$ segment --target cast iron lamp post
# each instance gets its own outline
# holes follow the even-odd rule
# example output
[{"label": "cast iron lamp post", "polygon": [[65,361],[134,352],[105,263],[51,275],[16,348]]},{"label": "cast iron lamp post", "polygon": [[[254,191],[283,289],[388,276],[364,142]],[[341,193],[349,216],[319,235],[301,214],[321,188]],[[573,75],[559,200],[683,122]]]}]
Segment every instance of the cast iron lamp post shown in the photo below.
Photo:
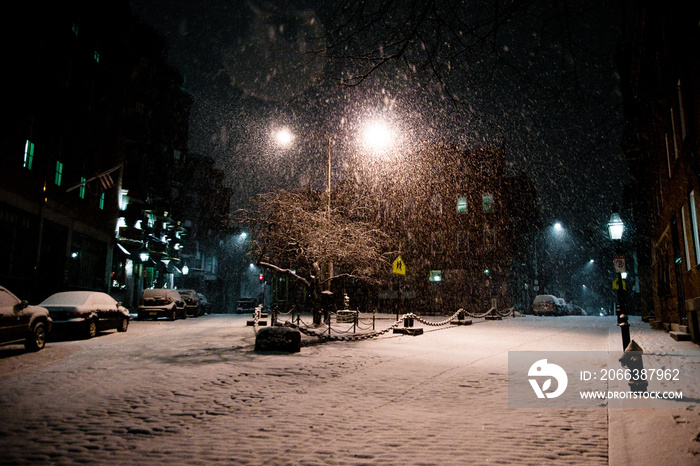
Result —
[{"label": "cast iron lamp post", "polygon": [[616,308],[617,324],[621,330],[623,350],[624,352],[630,343],[630,332],[626,307],[625,304],[625,287],[622,276],[625,267],[624,260],[620,250],[620,244],[624,230],[624,224],[620,216],[616,205],[613,203],[610,219],[607,225],[610,238],[615,245],[615,253],[614,258],[617,275],[617,304]]}]

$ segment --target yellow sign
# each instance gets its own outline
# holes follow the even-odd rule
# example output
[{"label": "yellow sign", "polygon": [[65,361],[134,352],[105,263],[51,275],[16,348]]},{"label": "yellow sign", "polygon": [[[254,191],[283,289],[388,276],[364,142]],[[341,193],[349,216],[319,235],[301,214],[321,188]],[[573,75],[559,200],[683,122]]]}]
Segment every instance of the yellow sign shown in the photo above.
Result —
[{"label": "yellow sign", "polygon": [[[614,290],[618,290],[620,287],[620,278],[618,278],[613,281],[612,288]],[[627,281],[623,280],[622,281],[623,290],[627,290],[626,282]]]},{"label": "yellow sign", "polygon": [[398,256],[392,265],[393,273],[398,275],[402,275],[405,276],[406,272],[406,266],[401,257],[402,256]]}]

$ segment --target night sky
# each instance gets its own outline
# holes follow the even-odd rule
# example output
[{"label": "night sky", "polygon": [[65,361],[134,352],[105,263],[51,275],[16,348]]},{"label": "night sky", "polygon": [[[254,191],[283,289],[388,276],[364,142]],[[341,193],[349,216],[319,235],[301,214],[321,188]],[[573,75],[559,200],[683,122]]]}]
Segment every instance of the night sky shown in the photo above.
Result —
[{"label": "night sky", "polygon": [[[283,152],[269,142],[272,128],[288,125],[296,131],[324,133],[353,130],[367,114],[387,116],[402,135],[400,148],[414,147],[418,141],[445,140],[473,148],[506,143],[509,175],[524,171],[538,187],[540,212],[545,226],[559,220],[585,243],[599,240],[590,236],[603,235],[611,202],[618,202],[629,175],[618,143],[622,126],[621,100],[614,60],[621,22],[614,2],[569,2],[580,7],[567,25],[571,31],[564,54],[557,32],[558,23],[538,17],[537,7],[507,26],[499,38],[499,53],[466,63],[453,63],[448,82],[448,92],[396,68],[385,67],[359,86],[348,88],[317,77],[325,68],[321,59],[300,66],[299,39],[318,35],[329,10],[317,2],[300,0],[276,2],[207,0],[199,1],[155,0],[131,0],[133,13],[165,35],[169,45],[169,62],[185,76],[185,88],[195,96],[190,129],[190,152],[215,156],[234,190],[235,202],[258,192],[323,180],[323,147],[308,142],[294,151]],[[340,140],[334,147],[334,177],[342,176],[343,156],[350,142]]]}]

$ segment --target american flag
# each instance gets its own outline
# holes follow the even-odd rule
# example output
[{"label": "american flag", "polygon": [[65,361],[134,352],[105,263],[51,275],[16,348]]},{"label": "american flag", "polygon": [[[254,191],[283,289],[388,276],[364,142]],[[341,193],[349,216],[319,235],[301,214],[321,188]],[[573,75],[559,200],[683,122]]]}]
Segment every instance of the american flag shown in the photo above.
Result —
[{"label": "american flag", "polygon": [[114,186],[114,182],[110,174],[106,174],[99,176],[98,179],[101,189],[104,191]]}]

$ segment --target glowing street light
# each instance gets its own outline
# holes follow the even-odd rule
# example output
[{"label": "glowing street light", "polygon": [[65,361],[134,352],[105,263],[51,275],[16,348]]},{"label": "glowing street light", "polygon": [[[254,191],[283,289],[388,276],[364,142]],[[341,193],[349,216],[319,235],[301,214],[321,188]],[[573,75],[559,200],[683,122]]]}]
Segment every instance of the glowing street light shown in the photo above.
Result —
[{"label": "glowing street light", "polygon": [[613,207],[613,211],[611,214],[610,219],[607,225],[610,239],[614,241],[621,239],[624,231],[624,224],[618,212],[616,207]]},{"label": "glowing street light", "polygon": [[[392,142],[392,136],[386,125],[380,122],[373,122],[366,125],[361,135],[365,147],[377,150],[382,150],[387,148]],[[298,136],[322,140],[325,144],[327,161],[326,180],[327,204],[328,215],[330,216],[331,208],[331,166],[332,156],[331,149],[333,139],[349,135],[349,133],[334,133],[321,134],[313,133],[305,133]],[[292,131],[285,127],[275,132],[274,137],[280,145],[286,146],[290,145],[297,136]]]},{"label": "glowing street light", "polygon": [[362,138],[365,146],[377,150],[385,150],[392,143],[391,133],[383,123],[373,122],[373,123],[366,125],[363,131]]}]

